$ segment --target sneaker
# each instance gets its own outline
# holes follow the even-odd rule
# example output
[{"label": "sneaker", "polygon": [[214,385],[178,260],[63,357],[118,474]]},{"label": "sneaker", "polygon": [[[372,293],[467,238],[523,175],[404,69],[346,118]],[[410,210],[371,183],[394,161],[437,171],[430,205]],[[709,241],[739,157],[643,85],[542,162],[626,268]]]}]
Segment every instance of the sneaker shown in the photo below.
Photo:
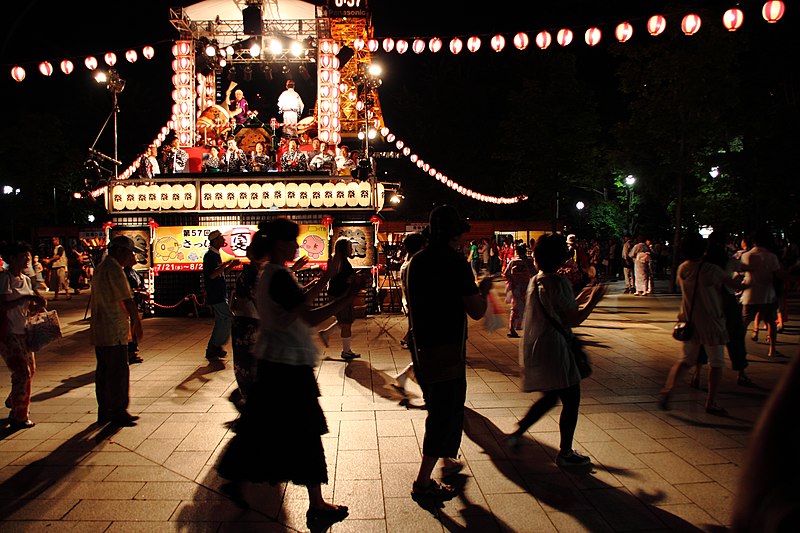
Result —
[{"label": "sneaker", "polygon": [[567,452],[559,452],[556,458],[556,463],[559,467],[582,466],[591,464],[591,460],[587,457],[580,454],[576,450],[571,450]]},{"label": "sneaker", "polygon": [[329,347],[330,332],[328,331],[323,330],[318,332],[321,341],[326,348]]},{"label": "sneaker", "polygon": [[462,471],[464,467],[464,462],[457,458],[444,458],[444,464],[442,468],[442,473],[443,477],[447,477],[452,476]]},{"label": "sneaker", "polygon": [[341,353],[341,357],[346,360],[350,360],[361,357],[361,355],[356,353],[351,350],[347,351],[342,351]]}]

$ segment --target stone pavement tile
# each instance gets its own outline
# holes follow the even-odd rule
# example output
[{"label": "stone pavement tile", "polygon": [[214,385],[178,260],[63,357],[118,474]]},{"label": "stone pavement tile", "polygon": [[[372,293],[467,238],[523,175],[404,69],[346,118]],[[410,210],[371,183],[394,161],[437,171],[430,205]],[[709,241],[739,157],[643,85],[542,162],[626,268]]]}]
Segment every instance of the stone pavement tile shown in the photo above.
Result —
[{"label": "stone pavement tile", "polygon": [[183,482],[149,482],[141,484],[141,488],[135,493],[134,499],[141,500],[190,500],[199,501],[224,499],[224,496],[210,490],[191,481],[185,481]]},{"label": "stone pavement tile", "polygon": [[0,509],[2,512],[3,520],[62,520],[80,501],[75,498],[67,498],[65,499],[38,499],[34,500],[24,499],[0,500]]},{"label": "stone pavement tile", "polygon": [[588,490],[584,491],[584,495],[600,513],[611,526],[615,530],[659,529],[664,528],[664,524],[659,520],[651,507],[638,499],[625,488],[607,488]]},{"label": "stone pavement tile", "polygon": [[688,504],[676,504],[658,505],[657,507],[665,513],[659,516],[665,524],[673,531],[709,531],[711,526],[719,526],[720,522],[716,520],[706,512],[695,504],[690,503]]},{"label": "stone pavement tile", "polygon": [[617,477],[620,473],[631,472],[636,472],[632,471],[604,467],[600,465],[593,464],[588,472],[584,470],[567,468],[560,469],[578,489],[582,490],[616,488],[624,487]]},{"label": "stone pavement tile", "polygon": [[82,500],[65,516],[64,520],[135,520],[147,520],[164,521],[168,520],[178,506],[179,501],[139,501],[135,500],[119,501],[95,500]]},{"label": "stone pavement tile", "polygon": [[415,436],[401,436],[397,437],[378,437],[379,447],[379,455],[381,463],[395,463],[418,462],[421,460],[421,451],[418,445],[418,442]]},{"label": "stone pavement tile", "polygon": [[334,525],[330,530],[333,533],[386,533],[386,521],[383,519],[373,519],[369,520],[357,519],[352,519],[349,517],[341,522]]},{"label": "stone pavement tile", "polygon": [[193,533],[213,533],[219,530],[219,523],[213,522],[186,522],[182,523],[174,522],[165,522],[143,521],[138,522],[126,521],[114,521],[106,531],[106,533],[172,533],[176,531],[189,531]]},{"label": "stone pavement tile", "polygon": [[153,439],[149,438],[134,449],[137,453],[158,464],[163,464],[166,460],[175,450],[182,441],[182,439]]},{"label": "stone pavement tile", "polygon": [[199,474],[201,470],[206,464],[212,452],[204,451],[183,452],[175,451],[163,463],[164,468],[172,470],[190,479],[194,479]]},{"label": "stone pavement tile", "polygon": [[104,478],[109,481],[186,481],[186,477],[161,466],[157,465],[150,465],[148,466],[118,466]]},{"label": "stone pavement tile", "polygon": [[662,452],[660,453],[651,453],[639,454],[637,457],[644,463],[660,475],[668,482],[672,484],[685,483],[693,483],[711,481],[702,472],[687,462],[678,455],[672,452]]},{"label": "stone pavement tile", "polygon": [[694,483],[676,484],[676,487],[702,509],[722,524],[730,525],[732,510],[733,510],[734,496],[731,492],[716,482],[710,482],[706,483]]},{"label": "stone pavement tile", "polygon": [[640,469],[626,472],[619,472],[614,475],[627,489],[639,499],[648,504],[654,505],[671,504],[681,504],[690,503],[690,501],[685,495],[670,484],[666,480],[651,469]]},{"label": "stone pavement tile", "polygon": [[373,420],[343,420],[340,422],[339,435],[339,450],[345,450],[372,449],[378,449],[378,444],[376,423],[373,416]]},{"label": "stone pavement tile", "polygon": [[522,492],[526,490],[522,476],[514,470],[511,461],[504,459],[494,461],[484,460],[469,460],[469,466],[475,481],[479,486],[481,491],[485,496],[491,494],[506,494]]},{"label": "stone pavement tile", "polygon": [[675,453],[691,464],[694,465],[727,464],[729,460],[713,450],[707,448],[691,438],[684,437],[682,438],[673,438],[659,440],[663,445],[671,451]]},{"label": "stone pavement tile", "polygon": [[335,490],[335,502],[349,506],[349,517],[356,519],[381,519],[385,518],[382,483],[380,479],[337,480]]},{"label": "stone pavement tile", "polygon": [[593,442],[581,443],[586,451],[590,453],[592,457],[608,468],[633,470],[647,467],[640,459],[639,456],[633,454],[616,441],[610,442]]},{"label": "stone pavement tile", "polygon": [[272,520],[263,514],[252,509],[247,510],[239,508],[236,504],[228,500],[210,501],[179,501],[168,500],[159,502],[139,501],[134,503],[168,503],[173,505],[173,513],[166,519],[175,522],[186,522],[190,523],[201,522],[261,522]]},{"label": "stone pavement tile", "polygon": [[552,473],[546,474],[524,474],[523,477],[530,493],[536,498],[543,509],[547,512],[561,511],[568,512],[579,510],[592,510],[593,508],[589,502],[571,480],[568,475],[557,470]]},{"label": "stone pavement tile", "polygon": [[600,513],[594,510],[578,510],[567,513],[565,512],[547,512],[547,515],[558,532],[563,533],[581,533],[587,531],[598,532],[610,532],[614,531],[605,520]]},{"label": "stone pavement tile", "polygon": [[721,485],[732,493],[738,492],[740,477],[741,479],[741,470],[740,466],[732,463],[726,463],[724,464],[714,464],[697,466],[699,469],[710,478]]},{"label": "stone pavement tile", "polygon": [[658,442],[640,430],[635,428],[627,429],[611,429],[607,430],[609,436],[626,448],[630,452],[635,454],[639,453],[667,451],[667,449]]},{"label": "stone pavement tile", "polygon": [[[580,417],[576,429],[574,439],[580,442],[600,442],[613,440],[611,434],[611,430],[603,430],[588,418],[586,417]],[[558,425],[556,421],[556,432],[558,429]],[[540,427],[538,431],[543,431]],[[535,425],[538,426],[539,422]]]},{"label": "stone pavement tile", "polygon": [[419,468],[419,461],[412,463],[387,463],[381,465],[382,479],[382,485],[384,498],[395,498],[406,497],[410,498],[410,494],[413,482],[417,475]]},{"label": "stone pavement tile", "polygon": [[109,531],[110,522],[95,521],[77,522],[45,521],[38,520],[34,521],[13,521],[3,520],[3,529],[4,533],[24,533],[40,531],[46,531],[50,533],[72,532],[85,533],[100,533],[105,531]]},{"label": "stone pavement tile", "polygon": [[503,531],[528,532],[539,532],[556,531],[551,521],[534,496],[525,492],[514,494],[491,494],[486,496],[488,506]]},{"label": "stone pavement tile", "polygon": [[168,420],[163,423],[151,434],[149,438],[154,439],[184,439],[194,428],[197,424],[194,422],[171,422]]},{"label": "stone pavement tile", "polygon": [[101,482],[93,481],[66,482],[58,481],[42,493],[38,498],[45,499],[91,499],[128,500],[132,499],[144,486],[144,482],[113,482],[105,481]]},{"label": "stone pavement tile", "polygon": [[344,480],[373,479],[381,479],[381,471],[378,450],[339,450],[336,459],[336,475],[337,481]]},{"label": "stone pavement tile", "polygon": [[724,457],[734,464],[741,465],[745,462],[748,454],[747,448],[741,447],[735,447],[737,448],[715,449],[714,452]]},{"label": "stone pavement tile", "polygon": [[634,426],[619,414],[607,412],[608,413],[597,412],[599,413],[588,414],[582,415],[603,430],[631,428]]},{"label": "stone pavement tile", "polygon": [[377,426],[377,433],[378,437],[398,437],[413,436],[415,435],[413,425],[409,418],[397,419],[385,419],[379,418],[376,420]]},{"label": "stone pavement tile", "polygon": [[21,431],[16,432],[13,438],[23,440],[45,440],[51,438],[66,428],[71,426],[71,423],[55,422],[42,422],[31,428]]},{"label": "stone pavement tile", "polygon": [[554,457],[547,452],[539,443],[530,438],[525,438],[521,440],[521,446],[515,451],[506,450],[506,457],[510,459],[515,470],[523,474],[552,474],[558,472],[558,469],[554,462]]},{"label": "stone pavement tile", "polygon": [[181,443],[176,449],[176,451],[214,451],[219,445],[224,436],[228,433],[228,428],[217,423],[202,423],[195,426],[186,436]]},{"label": "stone pavement tile", "polygon": [[[692,426],[693,425],[676,426],[676,428],[687,436],[693,439],[701,445],[711,449],[724,448],[737,448],[741,445],[718,430],[713,428]],[[717,423],[721,421],[719,417],[711,419]]]},{"label": "stone pavement tile", "polygon": [[640,411],[634,412],[628,412],[620,413],[620,416],[629,422],[635,427],[654,439],[663,439],[679,437],[685,435],[669,424],[651,413]]},{"label": "stone pavement tile", "polygon": [[409,494],[408,496],[393,498],[385,498],[384,502],[386,514],[386,521],[387,531],[394,533],[441,533],[444,531],[441,524],[436,517],[413,501]]},{"label": "stone pavement tile", "polygon": [[[0,451],[0,468],[4,467],[11,464],[21,464],[17,461],[30,450],[23,449],[18,451]],[[33,442],[39,442],[37,441],[30,441]]]}]

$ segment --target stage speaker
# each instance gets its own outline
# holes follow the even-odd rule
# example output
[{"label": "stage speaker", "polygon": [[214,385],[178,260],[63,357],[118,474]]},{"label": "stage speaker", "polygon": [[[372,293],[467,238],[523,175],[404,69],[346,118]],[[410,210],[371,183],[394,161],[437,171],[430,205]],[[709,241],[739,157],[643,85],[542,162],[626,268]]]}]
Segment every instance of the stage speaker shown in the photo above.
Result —
[{"label": "stage speaker", "polygon": [[243,22],[243,27],[245,35],[262,35],[263,29],[262,12],[260,6],[256,5],[250,5],[242,10]]},{"label": "stage speaker", "polygon": [[341,71],[344,67],[347,62],[352,58],[354,54],[354,50],[347,46],[342,46],[339,52],[336,56],[339,61],[339,70]]}]

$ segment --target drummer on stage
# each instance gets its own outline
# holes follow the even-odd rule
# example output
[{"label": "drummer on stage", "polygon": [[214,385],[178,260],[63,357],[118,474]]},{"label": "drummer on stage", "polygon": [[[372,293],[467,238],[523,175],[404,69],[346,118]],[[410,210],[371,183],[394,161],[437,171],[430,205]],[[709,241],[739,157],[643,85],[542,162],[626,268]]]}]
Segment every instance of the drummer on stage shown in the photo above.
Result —
[{"label": "drummer on stage", "polygon": [[[234,93],[234,101],[230,103],[231,111],[231,118],[235,121],[237,125],[242,125],[249,119],[249,108],[247,100],[244,97],[242,89],[237,89]],[[226,99],[230,100],[231,91],[234,89],[235,85],[233,82],[226,92]]]},{"label": "drummer on stage", "polygon": [[286,81],[286,90],[282,92],[278,99],[278,103],[279,112],[283,114],[283,137],[297,137],[297,122],[304,109],[304,104],[299,94],[294,90],[295,82],[291,79]]}]

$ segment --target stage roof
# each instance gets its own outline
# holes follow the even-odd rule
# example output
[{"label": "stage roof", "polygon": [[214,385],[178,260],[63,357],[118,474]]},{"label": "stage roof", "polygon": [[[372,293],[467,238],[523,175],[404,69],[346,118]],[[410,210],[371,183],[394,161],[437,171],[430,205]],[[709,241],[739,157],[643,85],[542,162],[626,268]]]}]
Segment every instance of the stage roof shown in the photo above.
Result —
[{"label": "stage roof", "polygon": [[[220,20],[241,20],[242,16],[241,12],[247,5],[244,0],[206,0],[184,8],[184,11],[191,21],[211,21],[219,17]],[[315,5],[299,0],[268,0],[262,3],[262,12],[264,20],[288,20],[315,19]]]}]

